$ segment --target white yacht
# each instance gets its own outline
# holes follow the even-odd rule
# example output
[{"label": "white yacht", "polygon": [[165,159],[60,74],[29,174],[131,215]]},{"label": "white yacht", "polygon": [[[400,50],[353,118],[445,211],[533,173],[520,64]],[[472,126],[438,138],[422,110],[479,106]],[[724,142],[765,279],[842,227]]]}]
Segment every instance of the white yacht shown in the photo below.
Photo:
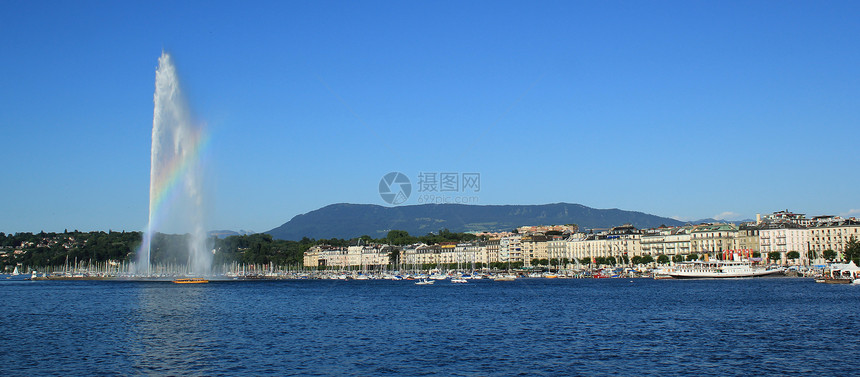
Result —
[{"label": "white yacht", "polygon": [[781,273],[783,270],[775,269],[772,270],[761,267],[753,267],[749,262],[725,261],[721,261],[699,261],[677,264],[674,269],[668,272],[668,275],[675,279],[694,278],[704,279],[709,278],[741,278],[766,276]]}]

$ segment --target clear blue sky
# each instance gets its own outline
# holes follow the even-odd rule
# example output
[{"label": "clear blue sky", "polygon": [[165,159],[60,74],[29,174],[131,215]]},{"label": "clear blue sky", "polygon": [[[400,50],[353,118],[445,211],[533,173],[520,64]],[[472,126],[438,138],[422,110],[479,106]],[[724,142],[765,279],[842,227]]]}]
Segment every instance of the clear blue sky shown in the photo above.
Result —
[{"label": "clear blue sky", "polygon": [[[860,3],[853,1],[565,1],[553,2],[445,1],[422,2],[316,1],[241,2],[13,1],[0,1],[0,114],[2,177],[0,184],[0,231],[143,230],[148,217],[149,164],[155,71],[162,48],[173,55],[195,115],[206,123],[212,139],[207,160],[212,228],[267,231],[300,214],[338,202],[384,204],[376,191],[381,176],[399,170],[415,180],[419,172],[481,172],[480,204],[534,204],[572,202],[599,208],[620,208],[691,220],[720,215],[734,220],[787,208],[812,215],[856,213],[860,206],[857,145],[860,119]],[[406,204],[417,204],[417,192]]]}]

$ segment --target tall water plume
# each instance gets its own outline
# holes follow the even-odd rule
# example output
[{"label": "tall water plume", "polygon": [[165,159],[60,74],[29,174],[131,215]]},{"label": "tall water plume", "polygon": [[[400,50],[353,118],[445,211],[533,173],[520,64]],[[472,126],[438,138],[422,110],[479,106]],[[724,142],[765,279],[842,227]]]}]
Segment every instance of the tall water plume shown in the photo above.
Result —
[{"label": "tall water plume", "polygon": [[[172,261],[187,254],[184,271],[173,271],[200,276],[208,275],[211,271],[212,255],[207,244],[204,207],[205,200],[202,179],[201,153],[207,139],[201,124],[193,122],[187,103],[180,88],[177,73],[170,54],[162,52],[156,72],[151,152],[149,221],[138,256],[137,274],[152,275],[153,237],[157,232],[170,233],[186,233],[185,245],[159,245],[159,250],[174,254]],[[161,260],[171,260],[169,255]]]}]

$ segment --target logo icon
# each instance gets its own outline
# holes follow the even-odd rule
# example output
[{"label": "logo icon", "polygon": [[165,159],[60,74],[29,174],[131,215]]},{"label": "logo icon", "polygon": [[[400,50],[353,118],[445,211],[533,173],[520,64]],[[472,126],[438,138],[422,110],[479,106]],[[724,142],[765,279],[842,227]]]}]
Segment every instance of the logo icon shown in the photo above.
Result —
[{"label": "logo icon", "polygon": [[404,203],[409,197],[412,190],[412,186],[410,180],[405,174],[398,172],[391,172],[382,177],[379,183],[379,193],[382,199],[387,203],[393,205],[398,205]]}]

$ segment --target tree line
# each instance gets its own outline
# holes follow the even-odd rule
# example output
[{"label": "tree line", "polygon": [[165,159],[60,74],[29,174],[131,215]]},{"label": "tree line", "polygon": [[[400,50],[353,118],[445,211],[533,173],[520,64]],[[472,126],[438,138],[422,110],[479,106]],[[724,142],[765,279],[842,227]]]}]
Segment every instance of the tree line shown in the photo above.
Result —
[{"label": "tree line", "polygon": [[[135,260],[143,239],[143,232],[105,231],[84,232],[67,230],[61,233],[46,232],[34,233],[24,232],[13,234],[0,233],[0,272],[9,272],[16,266],[24,266],[32,268],[57,267],[81,262],[102,263],[110,261],[121,262],[130,262]],[[353,239],[311,239],[306,237],[298,241],[280,240],[273,239],[271,235],[263,233],[231,236],[224,238],[209,237],[207,245],[213,249],[213,265],[236,263],[250,264],[302,265],[304,252],[314,245],[326,244],[337,247],[345,247],[360,241],[366,244],[374,243],[396,245],[404,245],[422,242],[428,244],[447,242],[463,242],[476,240],[476,235],[444,230],[418,237],[410,236],[407,231],[391,230],[385,237],[375,239],[366,235]],[[153,264],[183,264],[187,259],[189,235],[155,233],[151,239],[150,259]]]}]

